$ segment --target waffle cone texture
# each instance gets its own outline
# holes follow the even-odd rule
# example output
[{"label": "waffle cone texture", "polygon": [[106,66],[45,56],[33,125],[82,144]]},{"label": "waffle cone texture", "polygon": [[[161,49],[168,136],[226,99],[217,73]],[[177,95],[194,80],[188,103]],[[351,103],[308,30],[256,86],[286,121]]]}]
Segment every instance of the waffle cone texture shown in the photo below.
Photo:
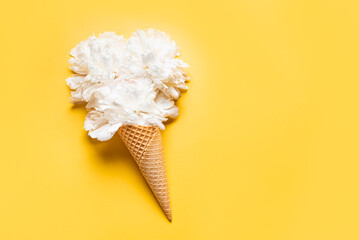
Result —
[{"label": "waffle cone texture", "polygon": [[119,135],[135,160],[141,172],[156,198],[169,221],[172,221],[171,209],[167,175],[165,163],[163,144],[160,129],[156,126],[125,125],[118,130]]}]

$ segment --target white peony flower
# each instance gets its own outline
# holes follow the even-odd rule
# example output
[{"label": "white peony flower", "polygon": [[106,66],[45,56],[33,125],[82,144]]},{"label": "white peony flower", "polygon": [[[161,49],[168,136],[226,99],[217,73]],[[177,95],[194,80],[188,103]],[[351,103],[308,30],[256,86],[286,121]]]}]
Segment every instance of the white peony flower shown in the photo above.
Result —
[{"label": "white peony flower", "polygon": [[110,32],[103,33],[105,34],[100,34],[98,38],[94,36],[90,36],[87,40],[80,42],[70,53],[72,57],[69,61],[71,69],[77,73],[67,79],[67,83],[73,91],[72,96],[72,101],[75,102],[85,101],[86,102],[90,100],[92,94],[98,86],[107,82],[111,82],[117,75],[123,60],[123,50],[125,43],[122,36],[118,36],[114,33]]},{"label": "white peony flower", "polygon": [[85,122],[85,129],[89,131],[89,135],[102,141],[110,139],[121,125],[156,125],[164,129],[163,123],[169,118],[174,118],[178,116],[178,109],[173,102],[178,99],[182,90],[186,90],[185,81],[189,79],[186,75],[184,69],[189,66],[176,58],[179,54],[177,45],[164,33],[153,29],[137,31],[125,42],[122,36],[111,33],[100,34],[98,38],[93,36],[79,43],[71,52],[72,57],[69,62],[75,74],[66,80],[72,90],[71,97],[73,102],[87,102],[88,113]]},{"label": "white peony flower", "polygon": [[189,66],[181,60],[174,58],[180,55],[178,47],[175,42],[170,40],[169,36],[162,32],[152,29],[146,30],[139,30],[132,35],[126,42],[125,67],[129,75],[135,78],[142,77],[149,77],[154,83],[156,88],[162,91],[168,98],[177,99],[180,97],[180,90],[188,90],[184,83],[189,79],[186,75],[184,69]]}]

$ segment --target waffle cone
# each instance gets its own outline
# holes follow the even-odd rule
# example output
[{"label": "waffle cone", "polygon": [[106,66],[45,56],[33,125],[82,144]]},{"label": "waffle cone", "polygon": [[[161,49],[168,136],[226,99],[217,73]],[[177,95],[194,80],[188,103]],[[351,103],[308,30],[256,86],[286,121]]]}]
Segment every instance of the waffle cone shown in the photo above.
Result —
[{"label": "waffle cone", "polygon": [[162,139],[160,129],[156,126],[155,126],[124,125],[117,131],[135,160],[141,172],[156,198],[169,221],[172,221],[172,218],[167,176]]}]

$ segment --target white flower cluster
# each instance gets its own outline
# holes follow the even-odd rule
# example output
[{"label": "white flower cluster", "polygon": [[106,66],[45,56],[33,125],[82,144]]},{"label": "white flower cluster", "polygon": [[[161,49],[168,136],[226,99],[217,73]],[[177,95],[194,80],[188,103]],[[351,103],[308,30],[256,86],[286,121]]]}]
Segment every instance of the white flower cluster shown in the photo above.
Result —
[{"label": "white flower cluster", "polygon": [[170,40],[169,36],[162,32],[152,29],[136,31],[126,42],[123,37],[111,32],[102,33],[98,37],[92,36],[78,44],[70,53],[72,57],[69,61],[71,68],[75,73],[66,80],[72,91],[71,96],[73,102],[87,102],[88,113],[85,122],[85,129],[89,131],[90,136],[102,141],[110,139],[121,125],[156,125],[164,129],[163,122],[170,118],[178,117],[178,109],[173,102],[180,97],[182,91],[187,89],[185,82],[189,79],[184,70],[188,65],[175,57],[179,55],[179,50],[175,42]]}]

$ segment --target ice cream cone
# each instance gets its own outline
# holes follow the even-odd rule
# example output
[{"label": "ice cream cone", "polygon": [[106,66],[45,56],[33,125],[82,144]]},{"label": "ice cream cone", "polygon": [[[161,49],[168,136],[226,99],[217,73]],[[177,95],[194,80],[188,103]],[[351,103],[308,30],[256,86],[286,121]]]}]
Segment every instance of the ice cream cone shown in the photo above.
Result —
[{"label": "ice cream cone", "polygon": [[119,134],[135,160],[141,172],[156,198],[169,221],[172,221],[172,218],[169,193],[167,176],[165,162],[162,138],[158,126],[124,125],[118,131]]}]

